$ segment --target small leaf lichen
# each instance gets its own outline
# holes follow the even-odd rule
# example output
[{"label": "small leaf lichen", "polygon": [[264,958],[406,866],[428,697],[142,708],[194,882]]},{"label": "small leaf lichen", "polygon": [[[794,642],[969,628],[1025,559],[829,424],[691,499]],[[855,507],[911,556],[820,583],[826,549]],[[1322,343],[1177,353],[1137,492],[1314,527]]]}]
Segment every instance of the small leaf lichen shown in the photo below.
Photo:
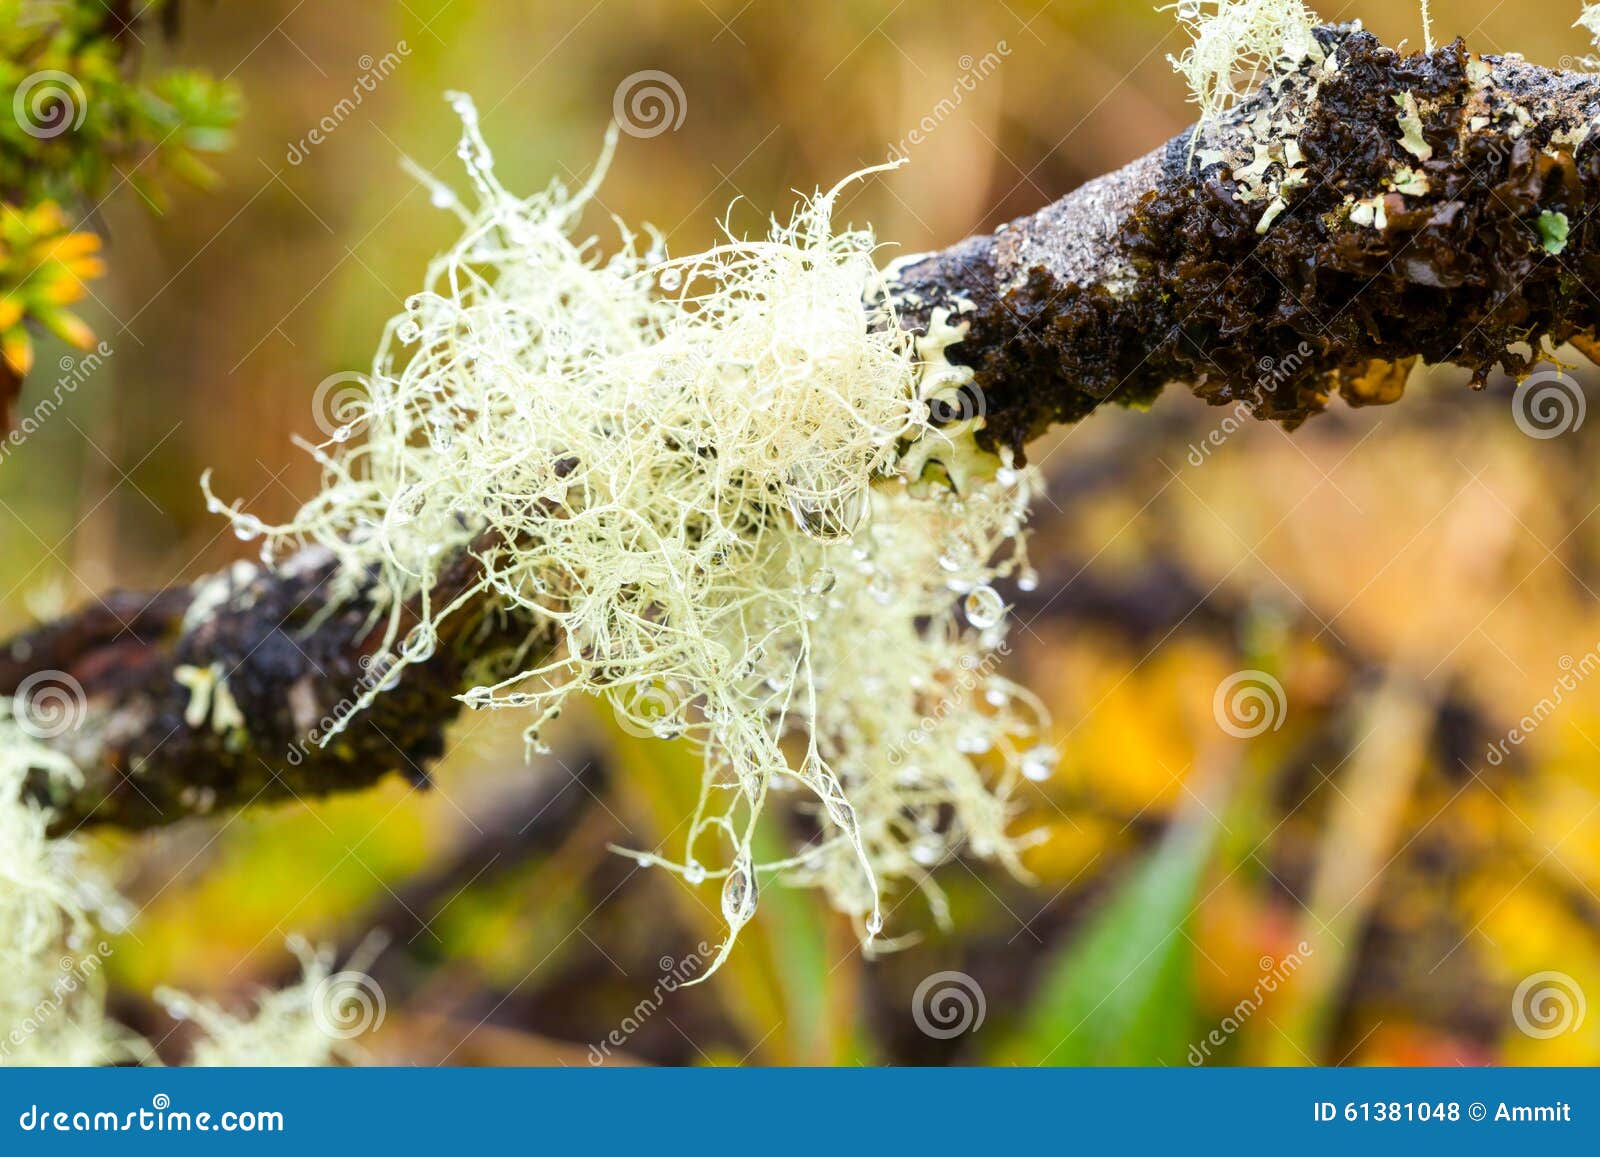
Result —
[{"label": "small leaf lichen", "polygon": [[[1037,474],[1002,461],[974,464],[971,432],[983,418],[962,408],[971,372],[942,358],[965,324],[946,317],[921,341],[901,326],[869,230],[833,228],[838,187],[806,201],[761,239],[734,235],[703,253],[671,258],[660,236],[623,226],[614,252],[577,233],[617,134],[588,185],[517,197],[501,186],[469,98],[451,94],[465,127],[459,152],[477,196],[472,206],[425,173],[435,204],[457,214],[465,231],[389,325],[350,425],[313,451],[325,470],[324,489],[287,524],[266,529],[268,554],[314,541],[334,552],[352,589],[373,575],[388,618],[382,645],[397,671],[434,653],[440,624],[470,601],[487,599],[560,634],[556,652],[515,663],[460,696],[470,708],[528,708],[530,748],[572,693],[600,694],[633,734],[688,740],[703,756],[700,798],[681,847],[624,853],[698,883],[718,879],[728,928],[717,966],[755,910],[760,874],[821,887],[869,947],[884,946],[882,900],[890,887],[920,888],[942,919],[945,906],[928,870],[962,850],[1021,872],[1011,798],[1021,781],[1049,770],[1043,706],[996,671],[1006,648],[1006,605],[991,583],[1003,575],[1031,581],[1023,526]],[[791,857],[758,863],[752,847],[757,821],[776,794],[810,833]],[[448,607],[427,603],[442,567],[476,542],[482,582]],[[424,621],[402,634],[403,608],[420,600]],[[246,535],[261,524],[212,498]]]},{"label": "small leaf lichen", "polygon": [[1565,250],[1569,237],[1570,223],[1566,213],[1548,211],[1542,211],[1536,222],[1544,250],[1551,255],[1558,255]]}]

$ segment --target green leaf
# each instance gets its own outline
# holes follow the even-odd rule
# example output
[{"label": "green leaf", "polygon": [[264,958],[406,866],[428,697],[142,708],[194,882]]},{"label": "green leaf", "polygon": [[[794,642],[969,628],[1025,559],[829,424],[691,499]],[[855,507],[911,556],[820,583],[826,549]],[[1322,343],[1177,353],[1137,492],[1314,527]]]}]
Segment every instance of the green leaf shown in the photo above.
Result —
[{"label": "green leaf", "polygon": [[1203,813],[1197,821],[1178,821],[1158,847],[1045,968],[1043,981],[1017,1035],[1001,1051],[1000,1059],[1011,1063],[1060,1066],[1182,1064],[1194,1036],[1193,947],[1186,928],[1196,904],[1199,879],[1212,849],[1217,824]]}]

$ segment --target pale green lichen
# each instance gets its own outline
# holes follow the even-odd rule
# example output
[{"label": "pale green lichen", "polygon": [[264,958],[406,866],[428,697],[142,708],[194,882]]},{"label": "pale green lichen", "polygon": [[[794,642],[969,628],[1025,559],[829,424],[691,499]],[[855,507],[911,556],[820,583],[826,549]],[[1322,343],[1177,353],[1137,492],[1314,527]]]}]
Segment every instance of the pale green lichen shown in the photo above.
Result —
[{"label": "pale green lichen", "polygon": [[1408,166],[1399,166],[1387,181],[1389,189],[1407,196],[1424,196],[1431,190],[1430,182],[1425,172],[1421,169]]},{"label": "pale green lichen", "polygon": [[[470,207],[429,177],[435,203],[457,213],[466,231],[389,326],[351,424],[313,452],[325,468],[325,487],[289,524],[267,530],[269,555],[320,542],[338,557],[347,590],[375,575],[397,672],[433,653],[440,623],[467,602],[486,598],[559,631],[561,648],[464,694],[468,706],[529,709],[531,746],[573,693],[602,694],[629,730],[692,742],[703,755],[702,789],[686,838],[630,855],[696,883],[719,879],[728,931],[717,964],[754,911],[762,872],[823,888],[869,947],[881,947],[882,899],[890,888],[919,887],[944,911],[928,869],[962,850],[1018,870],[1010,799],[1021,779],[1049,767],[1039,703],[995,672],[1005,645],[1005,604],[991,582],[1026,570],[1023,523],[1037,476],[994,459],[975,461],[982,398],[942,353],[963,328],[946,314],[920,343],[900,325],[868,230],[835,228],[830,218],[842,186],[807,201],[760,239],[728,238],[707,252],[671,259],[658,237],[624,227],[612,253],[576,232],[598,181],[517,198],[498,182],[470,100],[453,97],[465,125],[460,154],[476,192]],[[793,856],[758,864],[751,845],[758,818],[776,798],[814,829]],[[482,552],[482,583],[449,607],[426,604],[443,565],[487,531],[501,543]],[[422,599],[425,622],[401,637],[401,608]],[[260,523],[213,500],[248,535]]]},{"label": "pale green lichen", "polygon": [[49,816],[43,808],[23,800],[24,783],[34,774],[75,782],[79,774],[71,762],[33,738],[12,715],[12,700],[0,698],[0,974],[0,1065],[97,1065],[138,1059],[142,1052],[132,1035],[106,1019],[104,1008],[103,948],[93,942],[97,918],[116,923],[119,903],[74,840],[54,840],[47,835]]},{"label": "pale green lichen", "polygon": [[[1581,12],[1573,26],[1582,28],[1591,34],[1591,43],[1600,49],[1600,3],[1583,4]],[[1585,67],[1592,69],[1600,68],[1600,57],[1588,56],[1581,60]]]},{"label": "pale green lichen", "polygon": [[1180,55],[1167,58],[1187,82],[1202,125],[1212,123],[1249,96],[1268,75],[1297,67],[1307,59],[1321,60],[1322,51],[1312,34],[1320,19],[1302,0],[1181,0],[1160,9],[1176,12],[1178,21],[1193,41]]},{"label": "pale green lichen", "polygon": [[1424,128],[1416,99],[1413,93],[1408,90],[1393,97],[1400,110],[1396,117],[1402,134],[1400,143],[1403,148],[1423,163],[1433,158],[1434,150],[1424,137]]},{"label": "pale green lichen", "polygon": [[[126,907],[78,838],[49,836],[50,812],[24,798],[24,786],[31,777],[48,777],[72,786],[80,774],[69,759],[36,739],[15,719],[13,700],[0,698],[0,975],[0,1066],[85,1066],[155,1062],[153,1046],[106,1016],[104,973],[116,943],[99,937],[121,930]],[[194,1064],[324,1064],[347,1049],[347,1036],[318,1001],[326,999],[327,960],[300,949],[306,972],[303,982],[265,997],[255,1015],[241,1017],[183,998],[183,1009],[205,1010],[197,1019],[204,1033],[191,1060]]]}]

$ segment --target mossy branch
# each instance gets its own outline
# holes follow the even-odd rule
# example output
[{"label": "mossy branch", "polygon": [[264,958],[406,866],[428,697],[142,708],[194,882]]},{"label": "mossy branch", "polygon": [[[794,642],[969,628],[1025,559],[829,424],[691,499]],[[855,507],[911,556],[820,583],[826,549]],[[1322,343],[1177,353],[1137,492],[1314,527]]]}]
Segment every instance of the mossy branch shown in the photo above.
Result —
[{"label": "mossy branch", "polygon": [[[1053,423],[1078,421],[1103,403],[1143,404],[1175,380],[1218,405],[1247,401],[1258,416],[1297,424],[1338,393],[1357,406],[1398,398],[1410,359],[1467,366],[1481,382],[1494,368],[1526,372],[1544,342],[1591,343],[1600,321],[1600,299],[1586,286],[1600,274],[1600,231],[1589,219],[1600,192],[1600,144],[1588,129],[1600,112],[1600,77],[1539,69],[1514,58],[1472,59],[1460,43],[1404,58],[1353,27],[1319,29],[1320,56],[1276,77],[1260,94],[1199,134],[1193,131],[1023,220],[898,267],[894,280],[907,325],[927,329],[937,316],[966,330],[946,356],[972,368],[986,423],[979,440],[1018,449]],[[474,613],[457,615],[428,662],[411,668],[325,748],[307,738],[370,688],[379,634],[368,600],[331,595],[332,559],[309,550],[271,571],[247,570],[149,598],[120,595],[0,648],[0,694],[14,694],[41,671],[69,675],[85,692],[76,725],[46,740],[83,772],[79,786],[35,784],[65,830],[96,822],[140,829],[215,809],[365,787],[392,770],[423,779],[477,665],[527,645],[529,623],[511,623],[487,595]],[[474,585],[476,557],[468,550],[433,594],[438,604]],[[1559,216],[1567,227],[1559,245],[1545,223]]]},{"label": "mossy branch", "polygon": [[[1600,199],[1600,75],[1545,70],[1513,57],[1473,58],[1461,42],[1403,57],[1351,25],[1318,29],[1323,61],[1308,60],[1194,138],[1194,130],[1031,216],[906,265],[898,272],[915,319],[925,322],[935,308],[957,309],[970,328],[949,359],[972,366],[988,419],[984,439],[1019,449],[1054,423],[1078,421],[1102,404],[1146,405],[1170,382],[1185,382],[1214,405],[1248,403],[1257,416],[1295,424],[1323,408],[1334,392],[1356,406],[1398,399],[1411,359],[1466,366],[1479,384],[1497,367],[1521,375],[1538,361],[1541,341],[1590,343],[1600,322],[1600,226],[1589,218]],[[1566,235],[1556,244],[1548,222],[1565,220]]]}]

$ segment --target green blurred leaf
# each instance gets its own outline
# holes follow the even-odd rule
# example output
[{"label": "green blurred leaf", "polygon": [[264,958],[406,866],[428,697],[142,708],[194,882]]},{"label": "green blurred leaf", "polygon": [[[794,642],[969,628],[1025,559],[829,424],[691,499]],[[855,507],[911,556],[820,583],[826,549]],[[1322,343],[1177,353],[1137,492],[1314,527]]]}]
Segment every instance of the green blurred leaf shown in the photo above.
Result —
[{"label": "green blurred leaf", "polygon": [[1217,825],[1205,814],[1176,824],[1160,845],[1047,966],[1036,1000],[1023,1016],[1021,1030],[1000,1049],[1001,1061],[1050,1066],[1182,1064],[1194,1034],[1193,947],[1185,928],[1196,905],[1198,882],[1211,853]]}]

